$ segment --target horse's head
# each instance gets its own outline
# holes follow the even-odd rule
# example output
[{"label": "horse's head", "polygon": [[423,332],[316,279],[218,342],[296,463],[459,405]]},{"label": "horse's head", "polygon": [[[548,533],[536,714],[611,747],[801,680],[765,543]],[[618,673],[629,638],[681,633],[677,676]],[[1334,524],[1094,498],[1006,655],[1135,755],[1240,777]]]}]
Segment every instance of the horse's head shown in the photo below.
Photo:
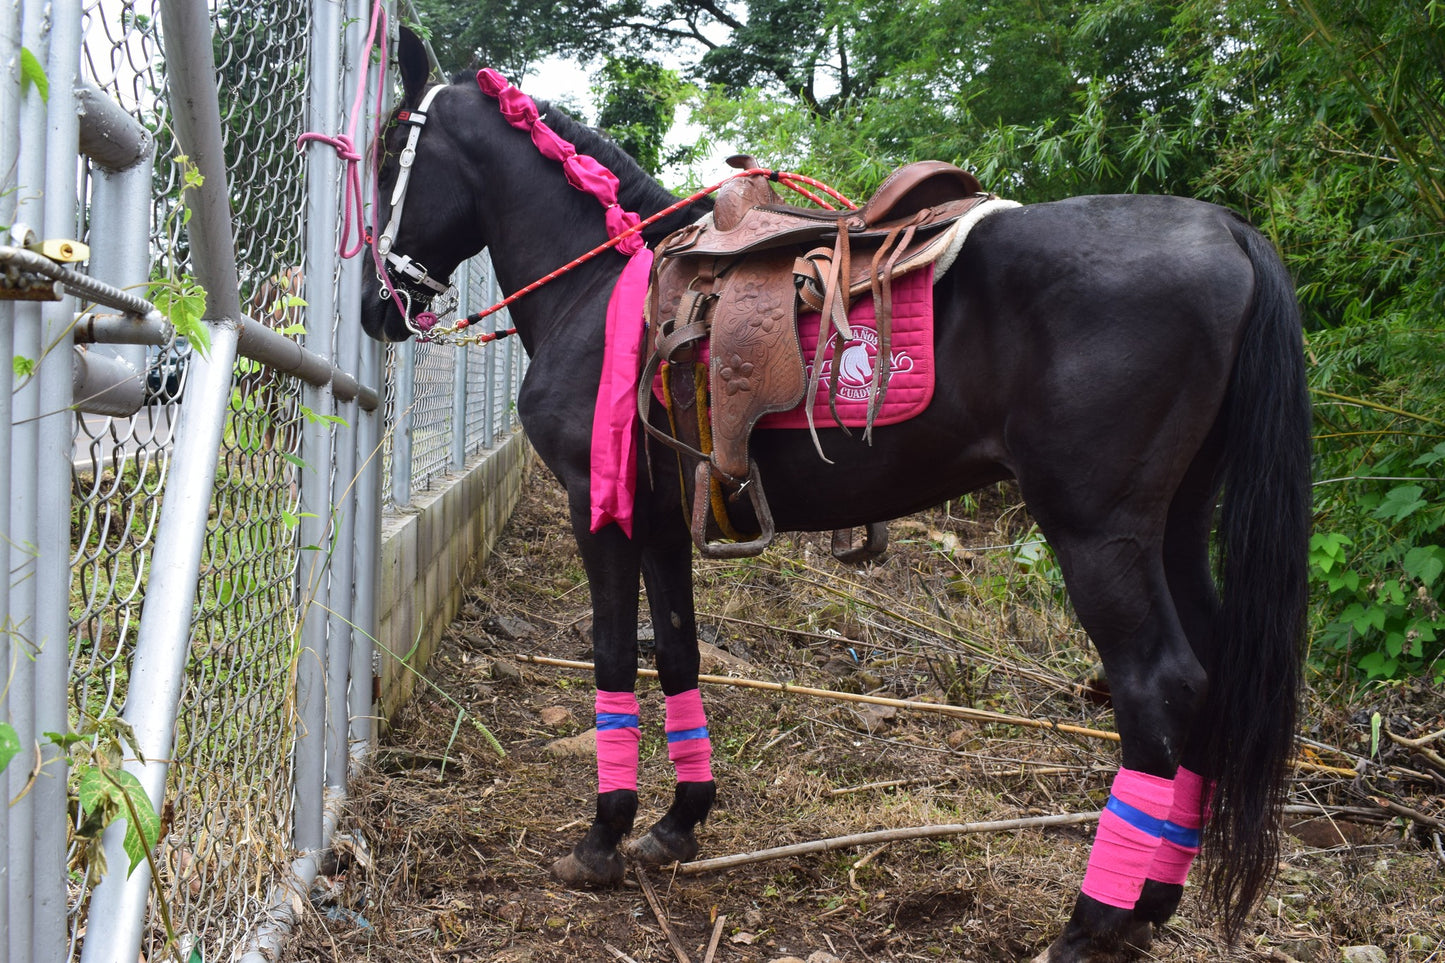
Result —
[{"label": "horse's head", "polygon": [[482,247],[463,184],[467,169],[465,153],[456,134],[466,99],[444,85],[428,86],[429,66],[424,45],[405,27],[400,34],[399,65],[404,94],[381,136],[383,154],[378,180],[378,203],[374,211],[376,246],[363,273],[361,320],[366,333],[377,340],[402,341],[416,333],[415,318],[449,288],[451,274],[459,264]]}]

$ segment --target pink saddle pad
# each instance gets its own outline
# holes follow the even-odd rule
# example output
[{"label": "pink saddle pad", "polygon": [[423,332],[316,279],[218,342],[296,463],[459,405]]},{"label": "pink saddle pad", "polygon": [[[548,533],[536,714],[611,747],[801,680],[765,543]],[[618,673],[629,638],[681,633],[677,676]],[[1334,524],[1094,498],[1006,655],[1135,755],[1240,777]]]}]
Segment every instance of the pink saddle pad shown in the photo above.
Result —
[{"label": "pink saddle pad", "polygon": [[[894,280],[892,288],[891,371],[884,401],[874,425],[895,424],[920,414],[930,403],[934,392],[933,323],[933,268],[931,264]],[[858,298],[848,314],[854,337],[843,345],[840,362],[836,361],[831,340],[825,348],[819,388],[814,407],[814,420],[819,428],[835,425],[828,398],[833,364],[839,363],[836,409],[845,427],[866,426],[869,390],[878,359],[879,343],[873,298],[866,294]],[[818,312],[799,314],[799,330],[807,376],[812,377],[820,320]],[[772,429],[809,427],[802,402],[793,409],[764,416],[756,427]],[[661,378],[654,379],[654,395],[662,399]]]}]

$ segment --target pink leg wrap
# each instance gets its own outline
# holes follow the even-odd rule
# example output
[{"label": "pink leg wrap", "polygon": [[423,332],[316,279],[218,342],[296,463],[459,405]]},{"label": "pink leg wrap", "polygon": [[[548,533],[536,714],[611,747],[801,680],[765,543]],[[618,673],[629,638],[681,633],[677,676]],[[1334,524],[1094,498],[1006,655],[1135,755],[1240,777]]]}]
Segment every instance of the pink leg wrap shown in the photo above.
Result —
[{"label": "pink leg wrap", "polygon": [[1174,794],[1173,780],[1121,768],[1112,784],[1110,800],[1101,816],[1082,887],[1083,893],[1105,904],[1131,910],[1137,902],[1159,846]]},{"label": "pink leg wrap", "polygon": [[634,693],[597,690],[595,702],[596,712],[596,747],[599,794],[621,789],[637,790],[639,728],[639,706]]},{"label": "pink leg wrap", "polygon": [[1148,878],[1167,884],[1183,885],[1200,847],[1200,834],[1209,815],[1209,799],[1213,791],[1213,783],[1181,766],[1174,781],[1174,796],[1168,816],[1163,828],[1163,837],[1148,873]]},{"label": "pink leg wrap", "polygon": [[705,782],[714,780],[709,761],[712,753],[708,729],[699,690],[693,689],[665,698],[666,716],[665,726],[669,756],[675,767],[676,777],[679,782]]}]

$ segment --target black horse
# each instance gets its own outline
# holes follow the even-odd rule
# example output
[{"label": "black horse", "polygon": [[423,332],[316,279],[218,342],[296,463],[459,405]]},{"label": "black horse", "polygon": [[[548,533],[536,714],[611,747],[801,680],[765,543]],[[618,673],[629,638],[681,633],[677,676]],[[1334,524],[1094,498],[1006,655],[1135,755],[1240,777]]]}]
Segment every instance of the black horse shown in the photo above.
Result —
[{"label": "black horse", "polygon": [[[1310,423],[1299,312],[1291,281],[1271,244],[1232,211],[1194,200],[1159,196],[1089,196],[1007,210],[982,220],[934,291],[938,382],[931,405],[914,419],[874,429],[871,446],[819,423],[825,463],[805,431],[758,430],[751,447],[779,531],[830,531],[904,516],[990,483],[1013,477],[1059,560],[1075,608],[1107,671],[1122,748],[1122,767],[1070,920],[1040,961],[1100,961],[1126,958],[1176,909],[1204,816],[1209,893],[1232,937],[1272,876],[1285,772],[1292,750],[1306,589],[1306,545],[1310,514]],[[714,798],[701,705],[694,699],[699,665],[692,596],[692,548],[676,471],[639,470],[632,536],[613,523],[589,530],[589,450],[604,347],[604,312],[625,258],[609,251],[515,303],[511,315],[531,360],[517,407],[534,448],[563,484],[591,591],[602,774],[594,823],[554,871],[570,884],[616,884],[624,871],[619,846],[632,829],[639,799],[617,764],[635,744],[639,573],[646,584],[679,781],[668,812],[629,851],[655,863],[690,858]],[[498,102],[467,78],[438,91],[420,140],[394,248],[443,277],[486,246],[503,289],[513,291],[606,240],[602,210],[499,113]],[[675,200],[605,139],[544,104],[544,123],[620,177],[622,207],[647,217]],[[413,333],[373,276],[364,282],[363,325],[374,338],[401,341]],[[403,37],[403,109],[416,109],[428,87],[420,46]],[[383,198],[391,192],[406,126],[392,119],[381,176]],[[695,208],[648,229],[650,244],[698,215]],[[430,294],[402,279],[398,287],[416,297]],[[654,444],[655,466],[674,455]]]}]

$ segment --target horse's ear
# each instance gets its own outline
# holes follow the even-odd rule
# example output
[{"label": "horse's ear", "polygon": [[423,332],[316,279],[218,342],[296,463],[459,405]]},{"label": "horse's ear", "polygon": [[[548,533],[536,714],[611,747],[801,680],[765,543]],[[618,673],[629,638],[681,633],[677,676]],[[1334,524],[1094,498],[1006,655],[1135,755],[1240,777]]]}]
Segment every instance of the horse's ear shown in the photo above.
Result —
[{"label": "horse's ear", "polygon": [[414,108],[419,104],[431,70],[425,46],[422,40],[408,28],[404,26],[399,30],[399,43],[398,62],[403,88],[403,107]]}]

